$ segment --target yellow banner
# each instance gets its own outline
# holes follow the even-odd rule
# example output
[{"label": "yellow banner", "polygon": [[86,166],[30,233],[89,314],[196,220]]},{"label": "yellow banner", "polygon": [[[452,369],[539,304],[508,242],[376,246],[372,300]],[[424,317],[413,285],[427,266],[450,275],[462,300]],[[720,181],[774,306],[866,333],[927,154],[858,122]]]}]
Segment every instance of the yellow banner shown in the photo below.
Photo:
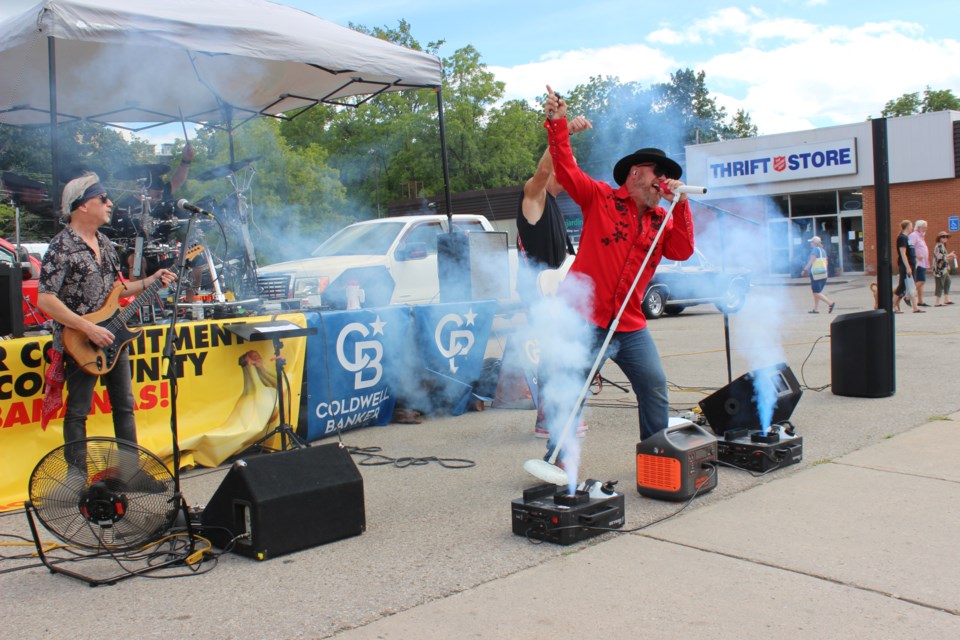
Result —
[{"label": "yellow banner", "polygon": [[[179,342],[175,363],[178,374],[177,416],[182,468],[194,465],[215,466],[259,439],[278,424],[276,376],[273,341],[245,341],[227,330],[225,325],[238,322],[259,322],[269,318],[250,318],[177,323]],[[0,511],[21,507],[27,497],[30,474],[43,456],[63,444],[62,413],[43,429],[39,426],[47,365],[45,354],[51,336],[0,341]],[[138,338],[130,342],[138,443],[172,465],[171,394],[162,352],[168,330],[166,325],[146,326]],[[296,428],[306,352],[306,337],[283,340],[282,356],[289,385],[284,401],[291,409],[286,418]],[[108,395],[104,386],[98,382],[87,426],[87,436],[114,436]],[[301,326],[307,326],[303,314],[289,314],[280,317]]]}]

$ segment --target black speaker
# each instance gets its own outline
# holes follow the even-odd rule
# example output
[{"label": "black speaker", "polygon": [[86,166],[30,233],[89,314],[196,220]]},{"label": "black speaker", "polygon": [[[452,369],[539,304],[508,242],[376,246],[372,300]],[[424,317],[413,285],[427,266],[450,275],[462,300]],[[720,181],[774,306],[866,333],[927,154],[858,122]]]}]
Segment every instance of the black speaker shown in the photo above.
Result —
[{"label": "black speaker", "polygon": [[23,311],[22,274],[19,268],[15,268],[5,263],[0,263],[0,301],[3,305],[0,309],[0,336],[11,335],[15,337],[22,337],[25,331]]},{"label": "black speaker", "polygon": [[438,236],[438,267],[440,302],[453,302],[491,299],[498,300],[508,298],[510,293],[508,250],[508,236],[507,232],[487,231],[478,232],[472,231],[468,233],[445,233]]},{"label": "black speaker", "polygon": [[891,316],[885,310],[871,310],[837,316],[831,323],[831,389],[834,394],[842,396],[875,398],[892,396],[895,392],[895,371]]},{"label": "black speaker", "polygon": [[738,378],[698,403],[715,434],[721,435],[730,429],[747,429],[754,430],[762,428],[757,402],[756,381],[761,378],[770,383],[776,395],[771,424],[778,423],[789,419],[803,393],[793,371],[784,362],[769,367],[752,371]]},{"label": "black speaker", "polygon": [[362,533],[366,529],[362,478],[348,451],[337,443],[275,453],[239,460],[235,462],[202,513],[201,520],[204,535],[220,548],[233,550],[241,554],[263,560]]}]

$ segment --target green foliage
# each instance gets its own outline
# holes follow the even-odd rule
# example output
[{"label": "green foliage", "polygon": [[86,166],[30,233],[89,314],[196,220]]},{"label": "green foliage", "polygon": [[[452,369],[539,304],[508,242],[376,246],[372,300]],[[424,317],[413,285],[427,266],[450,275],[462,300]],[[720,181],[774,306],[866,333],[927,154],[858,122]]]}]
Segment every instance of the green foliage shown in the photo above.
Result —
[{"label": "green foliage", "polygon": [[[250,233],[260,261],[266,264],[280,260],[302,257],[318,244],[319,238],[357,219],[347,201],[346,190],[340,181],[336,170],[329,166],[327,151],[314,143],[296,150],[280,133],[280,122],[263,118],[248,122],[234,133],[235,161],[257,158],[251,165],[255,170],[247,200]],[[182,191],[183,197],[194,200],[205,197],[214,199],[221,210],[239,214],[234,184],[224,178],[202,182],[195,179],[207,169],[230,163],[228,133],[208,128],[200,131],[196,140],[192,141],[196,154],[188,181]],[[237,177],[242,180],[252,174],[249,168],[238,172]],[[240,241],[228,236],[228,242]]]},{"label": "green foliage", "polygon": [[920,112],[921,107],[921,103],[918,92],[904,94],[898,98],[887,102],[881,112],[882,117],[896,117],[915,114]]},{"label": "green foliage", "polygon": [[954,95],[952,90],[932,90],[928,85],[923,93],[923,97],[921,100],[919,92],[907,93],[893,100],[888,101],[881,112],[882,117],[896,117],[948,110],[960,110],[960,98]]},{"label": "green foliage", "polygon": [[749,113],[742,109],[738,109],[732,119],[726,130],[726,139],[754,137],[758,135],[758,130],[757,126],[753,124]]}]

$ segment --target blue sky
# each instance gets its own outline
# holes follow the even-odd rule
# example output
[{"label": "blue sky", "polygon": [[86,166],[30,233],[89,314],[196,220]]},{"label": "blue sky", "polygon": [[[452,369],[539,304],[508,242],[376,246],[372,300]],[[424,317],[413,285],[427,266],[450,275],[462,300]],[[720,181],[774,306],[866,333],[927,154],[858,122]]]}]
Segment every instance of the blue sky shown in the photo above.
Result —
[{"label": "blue sky", "polygon": [[[507,83],[507,97],[533,99],[548,82],[561,92],[588,81],[591,75],[611,75],[646,85],[669,80],[669,74],[682,67],[705,71],[708,89],[731,114],[738,108],[746,109],[763,134],[857,122],[879,113],[886,101],[925,88],[950,89],[960,96],[960,2],[941,0],[855,2],[834,0],[759,0],[748,4],[719,0],[692,2],[614,2],[610,0],[550,2],[516,0],[458,3],[447,0],[372,0],[353,2],[318,0],[285,0],[281,1],[342,25],[352,22],[369,26],[393,26],[406,18],[420,43],[443,39],[442,57],[472,44],[498,79]],[[32,0],[0,0],[0,18],[14,9],[34,5]]]}]

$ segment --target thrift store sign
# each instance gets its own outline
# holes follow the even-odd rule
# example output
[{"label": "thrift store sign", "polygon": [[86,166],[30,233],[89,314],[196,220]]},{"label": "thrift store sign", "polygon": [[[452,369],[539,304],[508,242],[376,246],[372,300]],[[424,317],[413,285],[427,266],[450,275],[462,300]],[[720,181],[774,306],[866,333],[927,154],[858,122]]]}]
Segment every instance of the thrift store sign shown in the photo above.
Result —
[{"label": "thrift store sign", "polygon": [[756,150],[746,153],[709,157],[708,161],[707,182],[709,187],[715,188],[852,174],[857,174],[856,138],[771,149]]}]

